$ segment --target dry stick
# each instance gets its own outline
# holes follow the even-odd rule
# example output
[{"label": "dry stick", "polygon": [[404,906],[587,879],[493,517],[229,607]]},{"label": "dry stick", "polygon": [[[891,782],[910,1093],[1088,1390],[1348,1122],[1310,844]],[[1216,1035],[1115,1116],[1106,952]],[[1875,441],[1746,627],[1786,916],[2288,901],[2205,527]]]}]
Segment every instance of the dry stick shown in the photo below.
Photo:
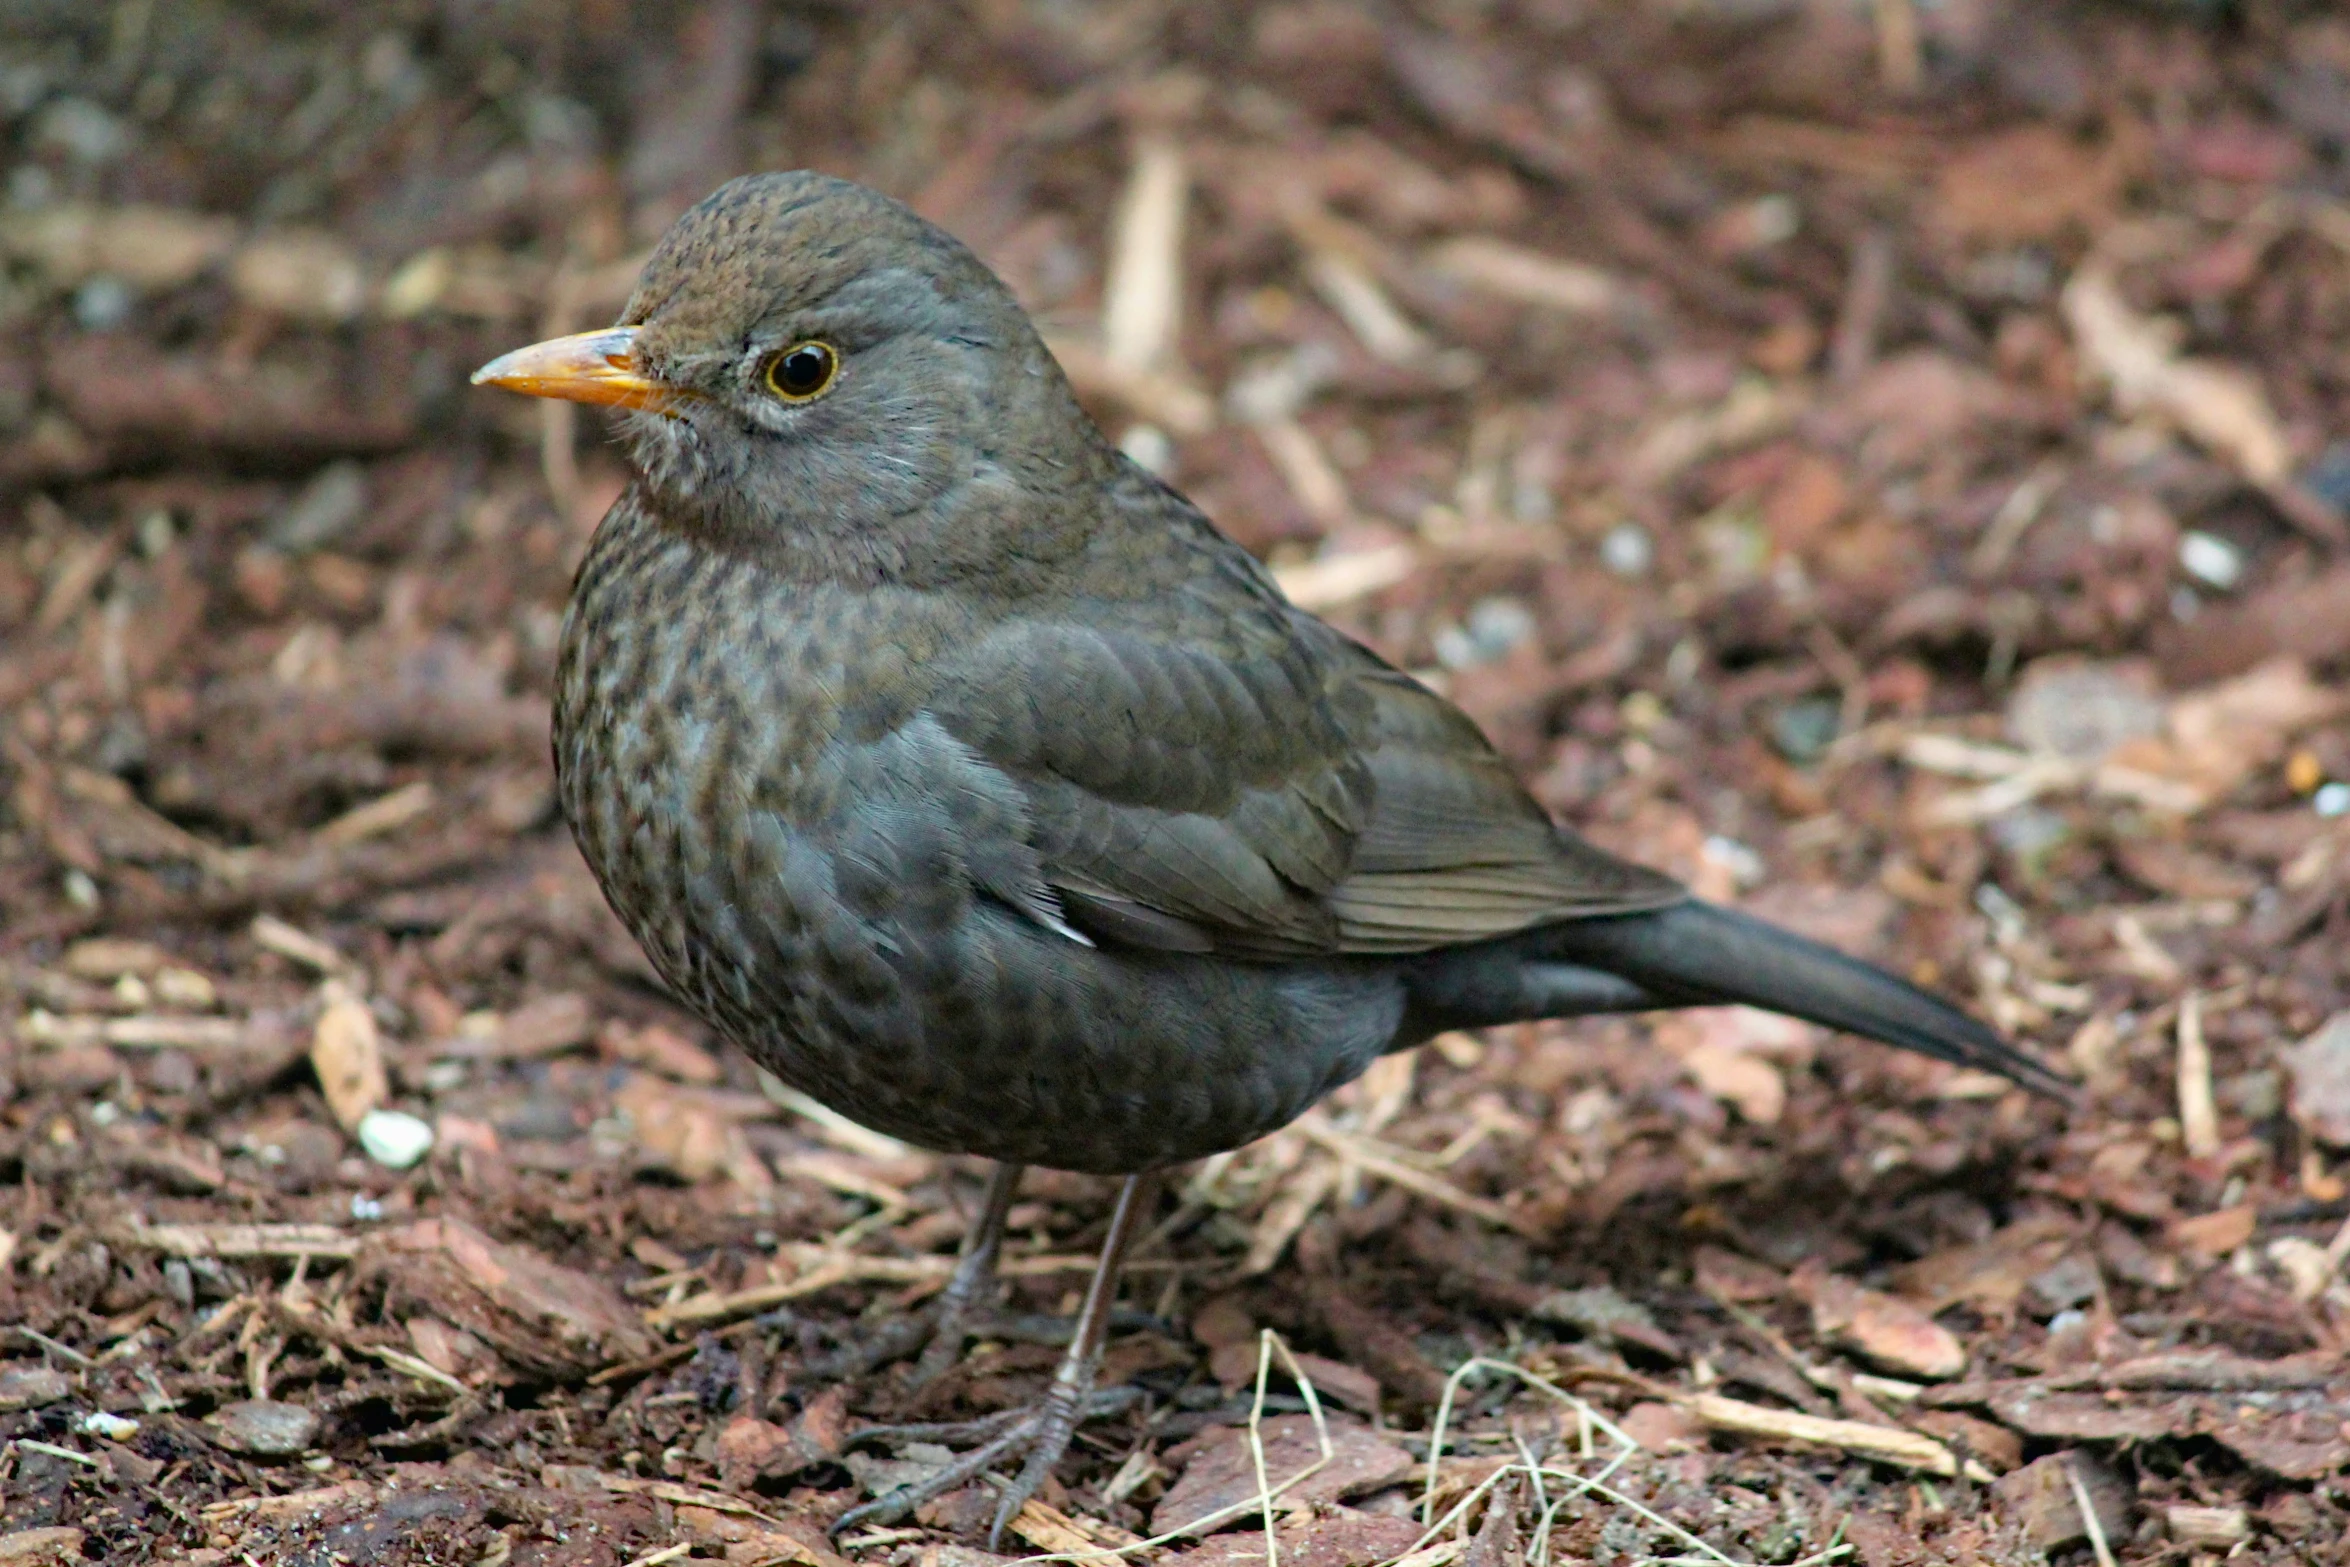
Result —
[{"label": "dry stick", "polygon": [[[1618,1451],[1596,1478],[1544,1466],[1534,1473],[1564,1481],[1573,1491],[1547,1507],[1537,1530],[1532,1558],[1540,1566],[1548,1561],[1548,1539],[1557,1509],[1575,1494],[1594,1494],[1632,1512],[1718,1563],[1732,1564],[1732,1558],[1605,1483],[1641,1448],[1629,1435],[1550,1382],[1509,1363],[1478,1358],[1454,1371],[1430,1435],[1430,1472],[1421,1508],[1425,1542],[1450,1525],[1516,1465],[1498,1470],[1439,1520],[1431,1520],[1444,1430],[1456,1388],[1467,1375],[1481,1369],[1509,1374],[1574,1408],[1586,1437],[1582,1447],[1589,1457],[1588,1432],[1594,1424],[1620,1443]],[[1796,1439],[1861,1453],[1882,1461],[1938,1473],[1958,1473],[1961,1467],[1953,1454],[1930,1439],[1902,1430],[1788,1414],[1708,1394],[1677,1400],[1703,1422],[1714,1427]],[[1838,1543],[1806,1561],[1820,1563],[1849,1554],[1851,1548]],[[1963,1467],[1969,1478],[1989,1480],[1989,1473],[1970,1463]]]},{"label": "dry stick", "polygon": [[782,1520],[726,1493],[664,1480],[652,1480],[598,1470],[593,1478],[607,1491],[641,1495],[676,1506],[693,1506],[751,1519],[781,1530]]},{"label": "dry stick", "polygon": [[1883,318],[1890,300],[1894,271],[1893,241],[1887,231],[1871,228],[1855,244],[1842,307],[1832,335],[1829,352],[1831,377],[1838,382],[1855,381],[1875,358]]},{"label": "dry stick", "polygon": [[2058,458],[2045,459],[2013,487],[1970,554],[1967,563],[1970,573],[1979,579],[1993,578],[2002,569],[2031,526],[2043,515],[2048,501],[2066,476],[2066,465]]},{"label": "dry stick", "polygon": [[1181,250],[1189,181],[1181,149],[1171,137],[1154,133],[1139,137],[1134,147],[1132,172],[1119,206],[1106,273],[1102,322],[1103,357],[1115,368],[1130,374],[1163,369],[1173,354],[1181,313]]},{"label": "dry stick", "polygon": [[1905,97],[1916,93],[1924,80],[1922,37],[1914,0],[1875,0],[1874,9],[1879,72],[1884,86],[1892,94]]},{"label": "dry stick", "polygon": [[[789,1281],[728,1292],[706,1294],[646,1312],[645,1325],[657,1330],[761,1311],[841,1284],[867,1282],[923,1284],[945,1280],[953,1271],[956,1258],[929,1255],[911,1258],[848,1256],[818,1264]],[[1000,1271],[1007,1277],[1092,1270],[1096,1259],[1076,1254],[1052,1254],[1005,1261]],[[1128,1269],[1149,1269],[1153,1264],[1143,1263]]]},{"label": "dry stick", "polygon": [[1534,1235],[1536,1228],[1526,1217],[1509,1211],[1500,1204],[1468,1194],[1448,1181],[1410,1165],[1376,1140],[1344,1132],[1310,1117],[1295,1123],[1299,1131],[1347,1160],[1415,1194],[1522,1235]]},{"label": "dry stick", "polygon": [[2099,1567],[2116,1567],[2116,1561],[2105,1535],[2101,1520],[2078,1470],[2068,1461],[2063,1465],[2064,1471],[2084,1524],[2084,1529]]},{"label": "dry stick", "polygon": [[95,1363],[91,1358],[51,1337],[20,1323],[13,1325],[15,1331],[44,1349],[82,1367],[92,1367]]},{"label": "dry stick", "polygon": [[1969,1479],[1987,1484],[1996,1477],[1972,1460],[1962,1464],[1948,1446],[1908,1429],[1778,1410],[1717,1395],[1698,1394],[1681,1401],[1687,1411],[1712,1429],[1775,1437],[1808,1445],[1836,1448],[1902,1468],[1948,1477],[1962,1474]]},{"label": "dry stick", "polygon": [[2200,991],[2189,990],[2181,1001],[2177,1023],[2177,1092],[2181,1132],[2185,1148],[2191,1157],[2207,1158],[2216,1153],[2221,1145],[2213,1088],[2211,1058],[2203,1027],[2204,1001]]},{"label": "dry stick", "polygon": [[373,1488],[365,1482],[347,1481],[332,1485],[281,1495],[258,1495],[226,1499],[205,1504],[199,1511],[205,1520],[216,1524],[240,1517],[254,1517],[266,1520],[289,1519],[304,1513],[316,1512],[345,1501],[364,1498],[373,1494]]},{"label": "dry stick", "polygon": [[330,1225],[302,1223],[208,1223],[151,1225],[138,1223],[120,1230],[109,1230],[107,1238],[115,1243],[185,1258],[300,1260],[310,1258],[347,1260],[358,1255],[360,1237]]}]

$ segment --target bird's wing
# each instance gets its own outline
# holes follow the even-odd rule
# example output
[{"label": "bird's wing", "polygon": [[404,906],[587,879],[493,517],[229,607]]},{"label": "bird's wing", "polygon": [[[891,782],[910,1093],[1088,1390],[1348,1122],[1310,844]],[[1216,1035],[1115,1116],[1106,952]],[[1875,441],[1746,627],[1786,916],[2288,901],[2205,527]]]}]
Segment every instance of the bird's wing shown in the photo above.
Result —
[{"label": "bird's wing", "polygon": [[1353,678],[1369,698],[1371,718],[1361,746],[1371,774],[1374,806],[1354,847],[1348,872],[1324,899],[1339,922],[1341,950],[1360,953],[1417,951],[1490,937],[1561,919],[1649,910],[1680,902],[1687,892],[1669,877],[1609,854],[1554,825],[1467,716],[1448,701],[1359,649]]},{"label": "bird's wing", "polygon": [[1099,939],[1168,950],[1213,950],[1272,957],[1337,951],[1341,927],[1325,898],[1346,874],[1371,806],[1370,766],[1355,752],[1313,649],[1263,627],[1234,624],[1208,639],[1105,619],[1016,619],[980,640],[939,671],[928,707],[940,724],[1022,788],[1043,873],[1073,924]]},{"label": "bird's wing", "polygon": [[1554,827],[1466,715],[1241,573],[1223,572],[1135,615],[1013,619],[956,656],[933,688],[929,710],[950,732],[1024,791],[1040,870],[1071,926],[1107,943],[1264,957],[1418,951],[1491,937],[1560,918],[1661,908],[1686,896],[1671,879],[1611,857]]}]

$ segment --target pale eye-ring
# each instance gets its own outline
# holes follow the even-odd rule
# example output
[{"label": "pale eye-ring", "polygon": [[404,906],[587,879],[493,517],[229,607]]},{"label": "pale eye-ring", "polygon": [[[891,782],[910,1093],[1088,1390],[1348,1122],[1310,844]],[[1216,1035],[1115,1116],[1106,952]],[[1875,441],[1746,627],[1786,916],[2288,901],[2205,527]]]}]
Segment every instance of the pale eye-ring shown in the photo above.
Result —
[{"label": "pale eye-ring", "polygon": [[790,403],[808,402],[823,394],[832,384],[838,369],[838,355],[831,345],[818,340],[803,340],[786,348],[768,361],[765,376],[768,387],[781,399]]}]

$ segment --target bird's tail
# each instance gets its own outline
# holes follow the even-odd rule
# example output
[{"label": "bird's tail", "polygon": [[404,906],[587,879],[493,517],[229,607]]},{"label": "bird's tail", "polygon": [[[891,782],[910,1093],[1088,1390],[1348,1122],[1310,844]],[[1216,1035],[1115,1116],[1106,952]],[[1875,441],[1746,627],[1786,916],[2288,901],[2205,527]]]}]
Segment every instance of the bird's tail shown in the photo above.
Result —
[{"label": "bird's tail", "polygon": [[[2076,1092],[2066,1081],[2008,1044],[1987,1025],[1889,972],[1749,916],[1691,898],[1656,911],[1567,921],[1529,933],[1519,951],[1538,976],[1544,964],[1561,965],[1562,975],[1608,975],[1635,985],[1650,1008],[1736,1003],[1775,1011],[1961,1065],[1993,1071],[2041,1092],[2068,1099]],[[1635,1010],[1631,1006],[1571,1006],[1560,1010]]]}]

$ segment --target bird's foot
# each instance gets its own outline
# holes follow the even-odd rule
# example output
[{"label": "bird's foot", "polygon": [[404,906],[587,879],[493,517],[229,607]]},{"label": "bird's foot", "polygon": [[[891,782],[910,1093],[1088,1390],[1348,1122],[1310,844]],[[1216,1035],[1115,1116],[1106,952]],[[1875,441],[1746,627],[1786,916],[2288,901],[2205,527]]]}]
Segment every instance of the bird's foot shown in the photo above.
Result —
[{"label": "bird's foot", "polygon": [[809,1379],[820,1382],[847,1381],[863,1377],[880,1367],[920,1354],[907,1385],[911,1391],[924,1388],[954,1365],[977,1322],[969,1298],[943,1297],[925,1311],[889,1320],[806,1359],[803,1369]]},{"label": "bird's foot", "polygon": [[967,1338],[976,1306],[995,1279],[1006,1218],[1024,1167],[1017,1164],[998,1164],[991,1176],[981,1215],[951,1276],[930,1310],[918,1315],[898,1318],[807,1361],[804,1372],[815,1381],[838,1381],[865,1375],[880,1366],[922,1351],[910,1383],[918,1391],[955,1365]]},{"label": "bird's foot", "polygon": [[[1130,1242],[1156,1194],[1157,1175],[1147,1172],[1128,1177],[1114,1210],[1101,1255],[1078,1315],[1071,1342],[1045,1395],[1029,1408],[955,1428],[930,1428],[927,1436],[980,1441],[979,1445],[928,1478],[853,1509],[834,1522],[830,1532],[836,1537],[858,1524],[897,1522],[927,1501],[955,1489],[1007,1458],[1022,1456],[1021,1467],[1001,1497],[988,1536],[988,1548],[995,1549],[1009,1523],[1044,1482],[1068,1446],[1078,1425],[1089,1415],[1125,1407],[1140,1395],[1124,1387],[1099,1396],[1094,1392],[1106,1345],[1118,1273]],[[882,1428],[859,1434],[862,1441],[889,1434],[912,1436],[916,1428]]]},{"label": "bird's foot", "polygon": [[995,1550],[1010,1522],[1043,1484],[1083,1422],[1123,1411],[1140,1398],[1140,1390],[1128,1387],[1093,1391],[1090,1374],[1081,1379],[1063,1375],[1033,1404],[973,1421],[869,1427],[850,1438],[852,1445],[921,1441],[937,1443],[978,1442],[976,1446],[931,1475],[852,1509],[834,1521],[828,1532],[836,1538],[859,1526],[896,1524],[927,1502],[958,1489],[995,1466],[1017,1457],[1023,1459],[1019,1471],[1005,1485],[988,1536],[988,1549]]}]

